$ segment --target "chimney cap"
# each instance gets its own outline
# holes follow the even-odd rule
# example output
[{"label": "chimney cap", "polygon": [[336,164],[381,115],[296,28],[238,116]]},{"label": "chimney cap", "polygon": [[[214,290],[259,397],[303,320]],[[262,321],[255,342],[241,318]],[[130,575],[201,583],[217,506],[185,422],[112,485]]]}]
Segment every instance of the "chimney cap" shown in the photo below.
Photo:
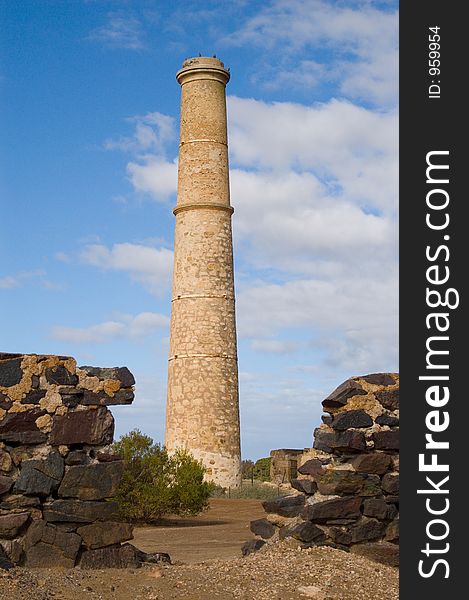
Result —
[{"label": "chimney cap", "polygon": [[230,78],[229,69],[226,69],[223,62],[214,55],[211,57],[201,56],[189,58],[184,61],[181,69],[177,72],[176,77],[178,81],[182,86],[185,83],[199,79],[208,79],[217,80],[226,85]]}]

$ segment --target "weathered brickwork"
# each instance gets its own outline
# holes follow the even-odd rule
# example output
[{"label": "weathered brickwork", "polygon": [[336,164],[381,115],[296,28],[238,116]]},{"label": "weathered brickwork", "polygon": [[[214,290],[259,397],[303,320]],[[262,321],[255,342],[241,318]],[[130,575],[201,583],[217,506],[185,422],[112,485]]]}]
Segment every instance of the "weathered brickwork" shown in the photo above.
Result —
[{"label": "weathered brickwork", "polygon": [[117,503],[111,500],[119,485],[123,470],[123,461],[111,451],[114,429],[114,419],[107,407],[111,405],[130,404],[134,398],[134,377],[126,367],[114,368],[78,367],[72,357],[0,353],[0,559],[29,567],[72,567],[78,564],[83,568],[97,568],[96,554],[106,556],[99,563],[100,567],[138,566],[137,548],[123,542],[132,539],[132,525],[118,522]]},{"label": "weathered brickwork", "polygon": [[176,218],[167,407],[165,444],[170,452],[179,447],[188,449],[195,457],[202,460],[207,470],[207,478],[224,487],[237,487],[241,481],[237,358],[231,217],[233,210],[230,205],[226,116],[225,87],[230,75],[219,59],[201,57],[187,60],[177,75],[182,91],[177,205],[174,211]]}]

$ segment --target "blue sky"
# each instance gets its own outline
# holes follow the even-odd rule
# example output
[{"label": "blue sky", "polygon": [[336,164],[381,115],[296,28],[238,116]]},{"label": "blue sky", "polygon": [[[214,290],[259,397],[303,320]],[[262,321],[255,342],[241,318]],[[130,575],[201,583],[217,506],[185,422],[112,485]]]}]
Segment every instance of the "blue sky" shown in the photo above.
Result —
[{"label": "blue sky", "polygon": [[273,448],[311,446],[312,430],[320,421],[322,399],[348,376],[397,369],[397,2],[304,0],[204,2],[143,0],[53,0],[14,2],[0,0],[0,113],[0,206],[1,210],[0,317],[1,351],[70,354],[80,363],[101,366],[127,365],[137,377],[135,405],[114,409],[118,435],[136,427],[162,442],[164,429],[173,235],[180,90],[174,76],[185,58],[199,54],[220,56],[233,75],[227,87],[237,302],[242,440],[244,458],[264,457]]}]

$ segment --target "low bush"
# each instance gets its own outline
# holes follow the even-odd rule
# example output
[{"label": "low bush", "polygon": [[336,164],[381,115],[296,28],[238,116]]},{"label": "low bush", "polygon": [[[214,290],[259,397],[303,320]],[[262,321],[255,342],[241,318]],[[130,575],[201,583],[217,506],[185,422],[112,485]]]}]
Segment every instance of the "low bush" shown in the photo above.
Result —
[{"label": "low bush", "polygon": [[113,446],[114,452],[122,456],[124,463],[124,471],[121,483],[116,497],[122,518],[134,522],[154,523],[167,514],[178,515],[195,515],[207,508],[212,485],[203,481],[205,470],[201,462],[196,460],[187,452],[179,450],[170,456],[163,446],[153,443],[152,438],[143,434],[138,430],[134,430],[120,438]]}]

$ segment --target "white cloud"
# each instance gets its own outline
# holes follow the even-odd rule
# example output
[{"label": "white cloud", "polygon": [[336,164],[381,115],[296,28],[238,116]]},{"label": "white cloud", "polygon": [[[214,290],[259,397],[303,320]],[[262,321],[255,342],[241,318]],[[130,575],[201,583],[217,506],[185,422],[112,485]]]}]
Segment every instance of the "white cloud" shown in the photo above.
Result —
[{"label": "white cloud", "polygon": [[38,270],[28,271],[21,271],[11,275],[7,275],[0,278],[0,289],[9,290],[21,287],[28,283],[38,285],[45,289],[55,291],[64,289],[61,284],[46,279],[46,271],[39,269]]},{"label": "white cloud", "polygon": [[169,162],[164,158],[153,155],[149,155],[141,158],[140,163],[132,162],[128,163],[127,170],[130,179],[136,191],[150,194],[156,201],[165,201],[175,193],[177,188],[177,161]]},{"label": "white cloud", "polygon": [[151,151],[160,154],[164,154],[166,144],[174,139],[175,135],[175,122],[174,118],[155,111],[142,116],[134,116],[127,119],[130,123],[135,123],[135,130],[130,138],[125,136],[118,139],[109,139],[104,142],[104,148],[107,150],[120,150],[125,152],[144,153]]},{"label": "white cloud", "polygon": [[144,40],[144,33],[141,21],[135,17],[122,12],[112,12],[108,14],[107,22],[104,25],[93,30],[89,35],[89,39],[97,42],[111,48],[120,48],[134,50],[141,50],[145,47]]},{"label": "white cloud", "polygon": [[123,271],[129,274],[132,279],[143,284],[148,291],[158,295],[167,289],[169,285],[173,259],[173,252],[166,248],[157,249],[149,246],[129,243],[114,244],[110,249],[102,244],[93,244],[86,246],[81,255],[83,262],[105,270]]},{"label": "white cloud", "polygon": [[135,191],[151,195],[155,201],[165,201],[177,191],[177,159],[171,161],[166,158],[168,144],[176,139],[174,118],[158,112],[152,112],[142,116],[136,116],[126,119],[135,124],[135,130],[130,137],[122,137],[118,139],[107,139],[104,144],[105,150],[119,150],[131,153],[134,157],[127,165],[127,173]]},{"label": "white cloud", "polygon": [[113,320],[82,328],[58,326],[54,327],[51,332],[52,337],[61,341],[72,343],[91,343],[96,344],[109,342],[117,338],[134,338],[147,336],[152,334],[158,330],[167,328],[169,325],[169,320],[168,316],[162,314],[149,312],[144,312],[134,316],[130,315],[121,315],[119,319]]},{"label": "white cloud", "polygon": [[[317,76],[311,74],[311,66],[316,74],[337,82],[342,93],[354,98],[365,99],[369,102],[395,104],[398,79],[398,11],[384,11],[363,2],[351,2],[333,3],[320,0],[277,0],[262,9],[237,30],[225,38],[225,42],[237,46],[253,45],[264,49],[258,77],[270,87],[294,81],[299,82],[304,86],[316,86],[318,82]],[[311,65],[300,60],[307,53],[314,53],[316,61]],[[276,64],[270,63],[274,55]],[[327,65],[327,70],[320,68]]]},{"label": "white cloud", "polygon": [[327,281],[311,279],[289,281],[283,284],[261,284],[244,286],[238,294],[237,304],[238,312],[238,332],[241,337],[269,339],[272,335],[287,329],[293,329],[305,337],[319,331],[318,336],[310,342],[312,351],[323,353],[329,366],[351,368],[355,371],[391,368],[397,368],[397,336],[398,332],[397,309],[398,285],[396,269],[387,272],[383,271],[377,278],[369,278],[358,270]]},{"label": "white cloud", "polygon": [[[319,178],[333,192],[360,206],[382,211],[392,212],[396,210],[398,162],[398,126],[397,115],[394,111],[386,112],[371,111],[345,101],[332,100],[327,103],[308,106],[284,102],[268,103],[256,100],[229,97],[230,148],[234,164],[241,168],[298,172],[307,171]],[[298,198],[291,198],[292,204]]]},{"label": "white cloud", "polygon": [[256,351],[271,353],[283,354],[292,352],[296,350],[299,345],[291,342],[273,339],[254,339],[251,343],[251,348]]}]

